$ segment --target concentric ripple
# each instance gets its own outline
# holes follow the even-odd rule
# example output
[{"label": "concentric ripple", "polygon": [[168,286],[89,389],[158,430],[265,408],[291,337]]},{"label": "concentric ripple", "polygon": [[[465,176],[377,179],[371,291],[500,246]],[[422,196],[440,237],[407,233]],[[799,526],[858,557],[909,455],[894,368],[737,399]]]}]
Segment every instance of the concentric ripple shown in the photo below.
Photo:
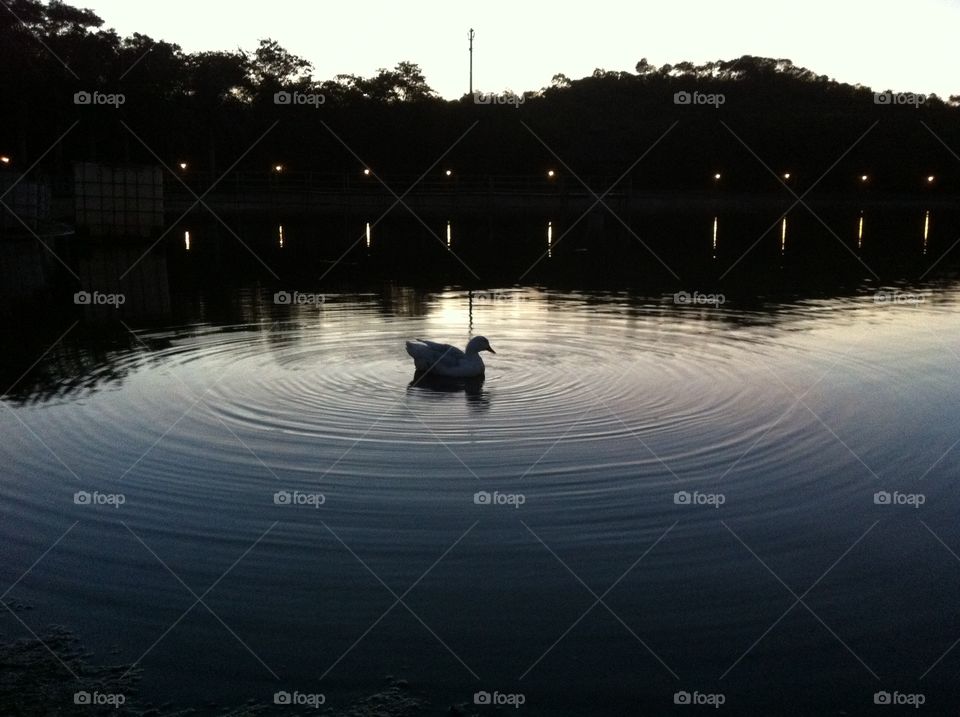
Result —
[{"label": "concentric ripple", "polygon": [[[878,306],[869,296],[744,307],[678,307],[665,298],[520,289],[474,296],[453,289],[395,306],[374,296],[329,296],[321,307],[277,307],[267,293],[244,295],[235,324],[196,323],[140,333],[129,349],[100,353],[88,376],[70,379],[85,389],[23,403],[0,413],[5,480],[0,483],[0,536],[8,547],[7,585],[49,548],[56,546],[18,587],[18,597],[56,605],[64,623],[104,625],[121,614],[125,659],[134,660],[184,613],[192,599],[170,572],[198,591],[216,584],[214,609],[267,660],[314,680],[386,609],[390,597],[369,573],[394,586],[409,585],[448,549],[452,550],[416,594],[437,610],[425,618],[461,647],[472,629],[502,618],[497,600],[514,593],[533,606],[565,598],[574,582],[543,545],[584,573],[587,584],[609,585],[673,524],[678,528],[646,558],[641,571],[617,588],[625,603],[657,602],[650,609],[666,627],[686,619],[674,602],[698,580],[708,585],[721,565],[732,574],[749,576],[744,591],[768,589],[772,580],[725,527],[767,535],[762,555],[777,570],[794,564],[812,523],[837,549],[815,559],[807,584],[875,520],[873,492],[921,486],[929,506],[923,517],[939,527],[952,521],[956,405],[960,405],[957,292],[939,291],[923,306]],[[486,335],[494,347],[483,383],[417,382],[403,340],[420,337],[463,345],[471,335]],[[147,659],[168,689],[184,680],[178,659],[193,641],[222,648],[222,626],[212,620],[177,629]],[[408,644],[409,634],[385,630],[363,659],[387,659]],[[124,495],[124,505],[95,507],[75,502],[75,491]],[[524,496],[523,508],[478,504],[478,490]],[[748,643],[770,625],[747,610],[738,619]],[[680,491],[723,497],[723,506],[683,504]],[[247,680],[262,678],[253,660],[229,665]],[[362,685],[368,677],[342,670],[342,684]],[[463,622],[449,610],[449,601],[466,601]],[[282,497],[298,492],[314,501],[293,505]],[[567,625],[549,626],[545,648]],[[693,618],[715,626],[716,614],[706,611]],[[473,640],[510,640],[487,631]],[[510,654],[514,642],[498,644],[496,654]],[[836,598],[861,599],[838,588]]]},{"label": "concentric ripple", "polygon": [[[453,499],[478,481],[503,484],[521,481],[547,495],[590,496],[597,500],[595,520],[603,524],[625,494],[639,486],[673,489],[679,486],[719,484],[764,495],[772,489],[756,476],[788,476],[798,489],[854,469],[876,478],[882,467],[898,463],[883,440],[829,427],[831,412],[847,421],[826,398],[850,381],[887,387],[897,385],[898,364],[856,342],[870,344],[870,335],[914,320],[897,307],[882,312],[866,300],[800,303],[751,313],[733,306],[686,310],[656,299],[519,291],[474,304],[464,292],[449,291],[427,298],[423,316],[398,316],[385,311],[370,297],[332,297],[320,308],[286,310],[259,322],[222,327],[198,325],[141,335],[142,346],[109,356],[112,372],[126,378],[96,393],[24,417],[40,436],[57,432],[57,453],[71,457],[52,472],[85,481],[124,484],[145,492],[152,504],[166,507],[155,519],[174,511],[195,512],[205,500],[242,509],[252,493],[287,484],[322,484],[358,500],[426,500],[429,495]],[[486,355],[487,375],[481,385],[416,383],[403,340],[419,336],[462,344],[471,333],[488,335],[498,354]],[[52,455],[42,452],[22,457],[26,469],[39,472]],[[950,313],[930,311],[925,321],[949,321]],[[833,482],[832,490],[850,491],[857,480]],[[859,454],[876,455],[873,469]]]}]

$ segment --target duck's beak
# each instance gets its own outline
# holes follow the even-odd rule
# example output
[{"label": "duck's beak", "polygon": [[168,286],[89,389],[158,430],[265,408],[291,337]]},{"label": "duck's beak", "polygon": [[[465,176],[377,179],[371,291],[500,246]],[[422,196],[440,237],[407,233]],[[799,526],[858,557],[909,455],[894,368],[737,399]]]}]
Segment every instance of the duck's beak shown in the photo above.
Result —
[{"label": "duck's beak", "polygon": [[491,353],[496,354],[496,353],[488,344],[487,350]]}]

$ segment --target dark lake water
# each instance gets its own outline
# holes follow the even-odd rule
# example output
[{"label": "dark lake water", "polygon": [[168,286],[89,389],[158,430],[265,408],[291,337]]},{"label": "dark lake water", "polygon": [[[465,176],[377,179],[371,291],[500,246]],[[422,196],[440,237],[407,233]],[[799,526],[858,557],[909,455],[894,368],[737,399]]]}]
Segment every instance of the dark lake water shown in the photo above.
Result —
[{"label": "dark lake water", "polygon": [[[251,254],[207,226],[183,226],[120,279],[146,247],[84,244],[65,253],[84,290],[123,290],[124,306],[81,306],[45,279],[48,264],[27,245],[3,245],[9,333],[2,372],[0,518],[0,591],[34,609],[1,618],[7,639],[61,623],[81,635],[96,663],[140,664],[142,701],[179,706],[268,704],[277,691],[323,696],[334,712],[381,687],[387,674],[404,679],[430,702],[422,714],[445,714],[452,704],[473,706],[475,692],[522,704],[516,714],[687,714],[686,698],[740,714],[894,714],[874,702],[923,699],[927,711],[956,710],[960,664],[958,473],[960,466],[960,286],[946,257],[958,226],[940,217],[933,235],[923,212],[876,218],[866,233],[852,210],[832,254],[816,254],[814,221],[779,224],[776,216],[717,217],[710,216],[662,218],[644,230],[681,277],[647,278],[655,259],[630,283],[615,262],[605,271],[577,274],[597,253],[572,234],[558,276],[466,287],[404,254],[396,269],[422,280],[381,280],[394,256],[374,265],[363,243],[330,278],[322,278],[340,254],[306,242],[319,229],[288,221],[279,247],[279,222],[250,230]],[[416,336],[463,345],[471,335],[486,335],[495,349],[480,385],[417,383],[403,341]],[[724,242],[746,249],[757,235],[752,226],[774,226],[737,280],[720,276],[738,256]],[[527,255],[546,248],[551,219],[521,233]],[[683,227],[689,263],[669,243],[671,222]],[[364,235],[364,221],[337,229],[352,240]],[[871,239],[890,251],[859,255]]]}]

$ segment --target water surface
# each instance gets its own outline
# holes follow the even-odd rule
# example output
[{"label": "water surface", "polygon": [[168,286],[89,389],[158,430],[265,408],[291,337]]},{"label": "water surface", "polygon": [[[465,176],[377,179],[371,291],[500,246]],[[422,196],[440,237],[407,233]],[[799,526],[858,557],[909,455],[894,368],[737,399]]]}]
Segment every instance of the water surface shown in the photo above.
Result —
[{"label": "water surface", "polygon": [[[144,667],[143,689],[148,698],[180,704],[269,702],[277,689],[326,694],[328,706],[341,707],[396,674],[428,694],[437,715],[481,689],[525,695],[527,714],[674,710],[674,692],[722,693],[734,711],[868,712],[877,689],[926,692],[928,705],[952,703],[958,655],[941,656],[960,635],[955,605],[960,544],[956,520],[959,287],[942,285],[891,287],[907,299],[877,303],[873,286],[839,296],[703,306],[676,305],[672,295],[514,287],[471,292],[451,287],[428,292],[401,286],[325,294],[317,305],[276,305],[271,289],[244,288],[226,297],[228,320],[204,320],[204,301],[173,302],[190,319],[158,328],[118,328],[96,336],[80,325],[53,348],[0,413],[4,475],[0,496],[7,586],[65,534],[10,594],[37,607],[27,621],[73,625],[96,650]],[[417,336],[463,344],[471,334],[487,335],[496,350],[481,386],[417,385],[402,341]],[[124,495],[122,506],[75,504],[76,491]],[[923,496],[923,506],[876,504],[876,492]]]}]

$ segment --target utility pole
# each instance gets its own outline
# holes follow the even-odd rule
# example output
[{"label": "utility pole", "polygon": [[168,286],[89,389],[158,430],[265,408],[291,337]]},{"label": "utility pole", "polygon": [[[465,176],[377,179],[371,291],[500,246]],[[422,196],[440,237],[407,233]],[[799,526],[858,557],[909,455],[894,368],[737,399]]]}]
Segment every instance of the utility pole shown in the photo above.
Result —
[{"label": "utility pole", "polygon": [[471,28],[468,35],[469,43],[469,92],[471,96],[473,93],[473,41],[475,34],[473,28]]}]

